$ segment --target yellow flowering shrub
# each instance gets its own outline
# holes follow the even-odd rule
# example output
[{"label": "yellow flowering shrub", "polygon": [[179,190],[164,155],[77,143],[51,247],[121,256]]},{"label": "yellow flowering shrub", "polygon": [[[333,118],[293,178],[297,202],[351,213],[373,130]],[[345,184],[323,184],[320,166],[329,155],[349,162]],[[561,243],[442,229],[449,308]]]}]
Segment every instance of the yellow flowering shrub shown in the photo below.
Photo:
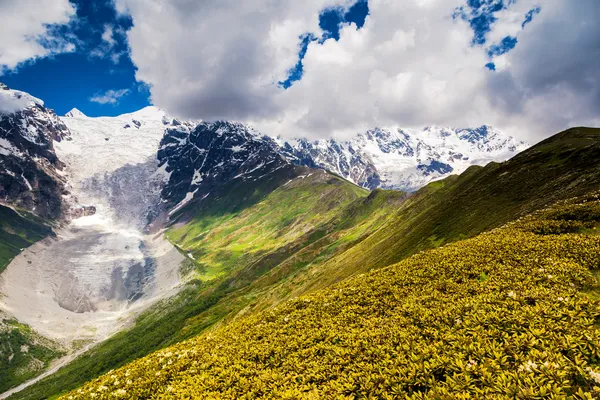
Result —
[{"label": "yellow flowering shrub", "polygon": [[593,274],[600,266],[600,237],[594,234],[600,220],[600,201],[597,193],[565,202],[474,238],[417,254],[395,265],[352,278],[321,291],[289,301],[272,309],[237,320],[214,331],[154,353],[107,374],[66,395],[64,399],[148,399],[243,399],[266,398],[301,399],[485,398],[490,399],[594,398],[600,395],[600,303],[594,299],[599,286]]}]

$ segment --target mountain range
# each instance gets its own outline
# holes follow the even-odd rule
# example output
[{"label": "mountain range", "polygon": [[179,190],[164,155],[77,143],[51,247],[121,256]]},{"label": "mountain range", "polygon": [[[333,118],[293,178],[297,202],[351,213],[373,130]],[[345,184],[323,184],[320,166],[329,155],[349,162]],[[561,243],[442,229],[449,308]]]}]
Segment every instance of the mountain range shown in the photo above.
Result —
[{"label": "mountain range", "polygon": [[[2,197],[6,202],[31,210],[44,217],[57,218],[66,211],[62,206],[66,182],[62,172],[64,161],[56,155],[53,142],[69,141],[63,147],[76,151],[78,146],[91,146],[91,141],[126,140],[128,148],[118,146],[117,153],[129,150],[146,158],[156,155],[159,163],[172,178],[162,190],[163,201],[179,203],[202,186],[206,195],[210,190],[208,180],[224,181],[257,168],[254,173],[278,167],[287,162],[330,171],[368,189],[384,188],[413,191],[434,180],[462,172],[469,166],[507,159],[528,147],[527,143],[519,141],[488,126],[470,129],[429,127],[420,132],[397,129],[372,129],[348,141],[328,140],[310,141],[306,139],[285,140],[260,134],[247,125],[233,122],[186,122],[168,117],[164,111],[153,107],[117,117],[89,118],[75,108],[61,118],[45,107],[42,101],[26,93],[10,89],[3,84],[0,91],[8,110],[0,118],[2,139]],[[100,170],[89,170],[95,161],[109,165],[116,156],[116,165],[123,166],[114,152],[90,160],[77,173],[90,178]],[[72,141],[71,132],[79,135],[78,140]],[[128,163],[138,162],[141,157],[133,157]],[[156,140],[161,140],[160,149],[155,150]],[[139,141],[130,141],[132,132]],[[244,170],[236,171],[239,163]],[[169,163],[174,156],[178,161]],[[258,167],[263,162],[267,167]]]},{"label": "mountain range", "polygon": [[346,141],[326,140],[311,141],[304,139],[285,141],[278,137],[282,152],[286,158],[295,163],[316,168],[322,168],[334,172],[360,186],[370,189],[380,188],[413,191],[434,180],[453,174],[461,173],[471,165],[483,165],[491,161],[502,161],[527,148],[528,144],[503,134],[489,126],[469,129],[458,129],[431,126],[417,132],[400,129],[373,129],[357,135],[354,139]]},{"label": "mountain range", "polygon": [[[528,380],[527,391],[514,396],[569,395],[593,392],[600,332],[594,325],[598,284],[592,273],[600,261],[596,231],[600,224],[600,129],[573,127],[531,147],[488,126],[470,129],[431,127],[418,131],[376,128],[345,141],[293,139],[266,136],[239,122],[182,121],[153,106],[116,117],[88,117],[76,109],[59,118],[31,95],[2,86],[0,93],[0,187],[3,194],[0,212],[0,391],[12,399],[66,398],[283,397],[456,397],[502,397]],[[557,373],[567,384],[554,385],[549,379]]]}]

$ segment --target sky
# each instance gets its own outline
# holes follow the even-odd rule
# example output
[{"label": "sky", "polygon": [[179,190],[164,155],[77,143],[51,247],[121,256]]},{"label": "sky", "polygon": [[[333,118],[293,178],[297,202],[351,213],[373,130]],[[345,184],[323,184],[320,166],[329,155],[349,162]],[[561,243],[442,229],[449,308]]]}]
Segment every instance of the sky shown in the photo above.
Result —
[{"label": "sky", "polygon": [[600,124],[600,0],[302,0],[200,0],[1,0],[0,5],[0,82],[40,98],[60,115],[75,107],[90,116],[116,115],[154,104],[175,117],[206,120],[225,119],[248,122],[264,133],[286,137],[347,138],[372,127],[420,128],[431,125],[466,127],[488,124],[532,143],[572,126]]}]

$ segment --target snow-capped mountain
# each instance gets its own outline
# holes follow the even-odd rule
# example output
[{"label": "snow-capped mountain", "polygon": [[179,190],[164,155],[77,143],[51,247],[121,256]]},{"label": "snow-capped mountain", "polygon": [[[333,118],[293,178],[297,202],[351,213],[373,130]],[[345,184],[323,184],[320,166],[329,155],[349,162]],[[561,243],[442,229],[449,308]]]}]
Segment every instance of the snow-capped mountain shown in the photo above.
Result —
[{"label": "snow-capped mountain", "polygon": [[359,134],[350,141],[322,140],[312,141],[301,139],[289,141],[277,140],[285,157],[294,163],[314,167],[323,168],[338,174],[359,185],[370,189],[383,188],[413,191],[434,180],[442,178],[450,174],[459,174],[471,165],[483,165],[491,161],[503,161],[526,149],[529,145],[486,125],[477,128],[457,129],[442,127],[428,127],[419,132],[400,129],[382,129],[378,128]]},{"label": "snow-capped mountain", "polygon": [[62,195],[66,194],[63,170],[64,165],[57,156],[54,149],[54,142],[62,142],[70,139],[70,133],[67,127],[56,115],[53,111],[45,107],[43,101],[21,91],[9,89],[6,85],[0,83],[0,201],[32,211],[43,217],[59,218],[63,212]]},{"label": "snow-capped mountain", "polygon": [[[57,218],[65,204],[71,206],[71,216],[85,215],[105,208],[116,214],[117,220],[133,222],[143,226],[165,211],[176,211],[195,198],[207,196],[216,187],[237,179],[254,179],[290,163],[329,170],[361,186],[371,189],[380,187],[413,191],[436,179],[461,172],[471,165],[507,159],[528,146],[488,126],[472,129],[458,129],[430,127],[418,132],[400,129],[372,129],[348,141],[326,140],[311,141],[304,139],[285,141],[262,135],[242,123],[226,122],[186,122],[168,117],[164,111],[152,106],[135,112],[114,117],[88,117],[76,108],[60,118],[44,107],[42,101],[24,93],[1,86],[0,91],[0,183],[0,195],[4,201],[34,210],[41,215]],[[63,171],[63,162],[69,167]]]},{"label": "snow-capped mountain", "polygon": [[289,163],[279,154],[277,144],[270,138],[259,134],[244,124],[231,122],[218,121],[213,123],[201,122],[196,125],[181,125],[168,129],[158,151],[158,157],[161,167],[169,177],[162,191],[163,199],[173,207],[172,214],[194,199],[205,197],[214,189],[235,179],[256,179]]}]

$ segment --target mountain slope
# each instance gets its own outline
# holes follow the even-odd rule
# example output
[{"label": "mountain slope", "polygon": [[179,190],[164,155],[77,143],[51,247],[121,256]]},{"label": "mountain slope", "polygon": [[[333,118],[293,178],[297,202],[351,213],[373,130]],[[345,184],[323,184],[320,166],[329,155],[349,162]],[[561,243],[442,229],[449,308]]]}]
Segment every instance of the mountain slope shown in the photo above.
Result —
[{"label": "mountain slope", "polygon": [[381,228],[364,241],[320,269],[319,288],[340,279],[336,271],[347,268],[352,270],[387,266],[419,251],[471,236],[502,225],[510,221],[560,200],[580,195],[600,188],[600,166],[597,161],[600,157],[600,128],[572,128],[543,141],[504,163],[491,163],[484,167],[473,166],[459,176],[454,176],[432,183],[417,192],[397,209],[387,225]]},{"label": "mountain slope", "polygon": [[157,155],[160,164],[169,177],[162,191],[162,196],[168,204],[175,206],[174,213],[195,198],[205,197],[223,185],[238,178],[255,179],[283,167],[288,164],[278,153],[275,144],[270,138],[260,135],[242,123],[218,121],[210,123],[204,122],[193,125],[182,125],[169,129],[162,140]]},{"label": "mountain slope", "polygon": [[[538,145],[506,163],[471,168],[459,177],[454,176],[432,184],[411,195],[381,190],[357,196],[352,202],[342,202],[329,216],[289,242],[285,243],[286,232],[296,232],[294,226],[302,227],[314,214],[306,214],[295,198],[302,192],[292,191],[285,202],[277,197],[286,191],[285,183],[290,179],[288,166],[260,178],[236,181],[205,198],[194,199],[173,216],[177,223],[167,233],[184,254],[195,259],[196,278],[178,297],[157,306],[140,318],[132,331],[122,332],[46,380],[13,398],[34,398],[59,393],[150,351],[193,336],[221,321],[228,323],[233,319],[258,312],[288,299],[329,285],[365,271],[389,265],[419,251],[483,232],[558,200],[600,189],[600,173],[597,162],[600,145],[598,130],[579,128],[568,131]],[[253,245],[255,240],[268,246],[274,238],[282,244],[261,254]],[[288,210],[298,210],[297,219],[289,224]],[[296,182],[312,183],[301,178],[306,172],[296,172]],[[262,230],[267,232],[274,226],[280,226],[267,237],[261,237]],[[237,242],[251,257],[245,257],[236,247]],[[308,191],[320,199],[320,193]]]},{"label": "mountain slope", "polygon": [[52,376],[17,394],[12,398],[37,398],[59,393],[107,371],[150,352],[198,333],[226,318],[232,318],[258,294],[249,292],[248,285],[264,276],[273,268],[288,261],[294,263],[295,257],[311,244],[319,240],[323,235],[313,235],[313,230],[354,202],[366,198],[369,192],[322,170],[313,170],[288,164],[256,180],[240,176],[204,199],[196,199],[172,216],[179,221],[166,233],[191,261],[188,271],[192,280],[175,296],[158,304],[140,316],[132,329],[121,332],[95,347]]},{"label": "mountain slope", "polygon": [[107,374],[62,398],[73,399],[128,397],[133,398],[322,398],[535,398],[575,396],[590,399],[598,390],[600,330],[596,324],[599,303],[589,297],[598,295],[600,286],[592,273],[600,263],[600,237],[595,233],[600,224],[600,195],[596,193],[554,207],[505,227],[470,239],[416,255],[396,265],[356,277],[314,294],[289,301],[276,308],[234,322],[230,325],[155,353]]},{"label": "mountain slope", "polygon": [[327,169],[342,176],[359,185],[370,189],[383,188],[413,191],[432,181],[453,173],[462,173],[469,165],[483,165],[491,161],[503,161],[529,146],[525,143],[506,135],[488,125],[472,129],[458,129],[435,127],[429,127],[420,132],[412,132],[400,129],[385,129],[377,128],[358,135],[353,139],[346,141],[326,140],[310,141],[303,139],[280,143],[282,153],[290,160],[297,164]]},{"label": "mountain slope", "polygon": [[[68,140],[54,141],[51,152],[62,166],[61,176],[69,193],[60,195],[61,205],[70,212],[61,214],[61,223],[52,225],[57,230],[53,240],[40,241],[30,248],[20,251],[38,237],[18,229],[23,222],[12,215],[8,216],[0,240],[2,256],[0,283],[0,307],[2,318],[7,320],[7,334],[0,337],[0,349],[14,348],[14,342],[33,340],[39,336],[61,343],[62,349],[71,356],[83,347],[102,340],[124,327],[132,324],[135,316],[160,299],[176,293],[180,278],[180,264],[186,260],[162,235],[148,235],[144,233],[150,214],[161,206],[160,189],[164,178],[158,170],[157,149],[166,128],[178,122],[165,116],[163,112],[152,106],[134,113],[117,117],[93,118],[74,112],[56,121],[69,132]],[[48,360],[41,360],[28,370],[22,363],[31,361],[29,356],[15,353],[11,362],[6,355],[2,369],[8,377],[3,384],[12,386],[42,372]],[[32,118],[27,108],[18,121],[21,130],[12,132],[46,132],[36,125],[36,113],[43,113],[40,101],[32,100]],[[7,257],[15,257],[7,267],[4,261],[4,236],[7,236]],[[16,121],[18,114],[12,113],[7,118]],[[29,215],[19,210],[19,214],[30,220]],[[28,325],[27,330],[13,328]],[[23,331],[31,335],[19,336]]]},{"label": "mountain slope", "polygon": [[28,326],[21,323],[0,311],[0,393],[38,375],[48,368],[52,361],[64,354],[64,348],[59,344],[39,335]]}]

